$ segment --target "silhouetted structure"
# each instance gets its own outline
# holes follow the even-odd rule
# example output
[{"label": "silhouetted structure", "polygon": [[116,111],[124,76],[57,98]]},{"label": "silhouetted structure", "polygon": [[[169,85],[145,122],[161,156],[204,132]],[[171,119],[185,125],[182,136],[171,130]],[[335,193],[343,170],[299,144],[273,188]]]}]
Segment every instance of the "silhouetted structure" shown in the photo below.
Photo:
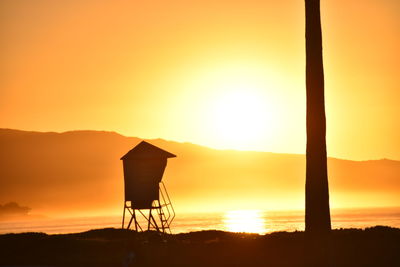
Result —
[{"label": "silhouetted structure", "polygon": [[326,124],[324,100],[324,80],[321,27],[320,16],[320,4],[319,0],[306,0],[306,80],[307,102],[307,128],[306,169],[306,232],[328,232],[331,228],[329,205],[329,197],[327,167],[326,136]]},{"label": "silhouetted structure", "polygon": [[307,120],[306,124],[307,136],[306,161],[306,186],[305,221],[307,241],[307,256],[309,260],[309,266],[326,266],[328,259],[328,234],[331,229],[327,167],[326,136],[326,124],[324,100],[324,79],[320,9],[320,0],[305,0],[306,20],[306,72]]},{"label": "silhouetted structure", "polygon": [[[127,209],[131,216],[127,228],[128,230],[134,221],[135,231],[143,230],[138,220],[137,215],[141,214],[147,224],[147,230],[153,229],[162,232],[170,231],[170,225],[175,215],[174,211],[167,192],[165,186],[162,182],[162,177],[167,164],[167,159],[177,156],[144,141],[143,141],[122,157],[124,174],[125,198],[122,225],[123,229],[125,226],[125,213]],[[144,213],[148,210],[148,215]],[[152,212],[155,211],[156,215]]]}]

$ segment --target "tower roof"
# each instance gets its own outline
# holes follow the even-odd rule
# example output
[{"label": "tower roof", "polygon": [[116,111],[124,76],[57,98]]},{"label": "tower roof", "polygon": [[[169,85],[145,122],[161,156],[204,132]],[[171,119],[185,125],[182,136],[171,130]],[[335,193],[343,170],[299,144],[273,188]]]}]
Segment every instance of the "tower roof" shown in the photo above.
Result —
[{"label": "tower roof", "polygon": [[140,143],[132,149],[121,158],[121,160],[131,159],[144,158],[170,158],[175,157],[177,156],[164,150],[145,141],[143,141]]}]

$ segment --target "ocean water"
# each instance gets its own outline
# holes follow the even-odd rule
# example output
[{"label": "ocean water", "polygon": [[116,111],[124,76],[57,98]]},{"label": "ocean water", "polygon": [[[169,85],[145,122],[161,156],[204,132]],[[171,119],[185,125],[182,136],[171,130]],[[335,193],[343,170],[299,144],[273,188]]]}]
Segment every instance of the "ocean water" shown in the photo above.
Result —
[{"label": "ocean water", "polygon": [[[234,232],[245,232],[262,234],[279,231],[289,231],[304,230],[304,211],[271,211],[249,210],[239,210],[217,213],[200,213],[196,214],[186,213],[178,213],[171,226],[172,232],[177,233],[215,229]],[[28,220],[14,220],[0,221],[0,233],[42,232],[50,234],[80,232],[89,230],[109,227],[120,228],[121,226],[122,215],[120,216],[84,217],[76,218],[51,218]],[[334,229],[341,228],[363,228],[381,225],[400,228],[400,207],[398,208],[354,209],[332,210],[332,226]]]}]

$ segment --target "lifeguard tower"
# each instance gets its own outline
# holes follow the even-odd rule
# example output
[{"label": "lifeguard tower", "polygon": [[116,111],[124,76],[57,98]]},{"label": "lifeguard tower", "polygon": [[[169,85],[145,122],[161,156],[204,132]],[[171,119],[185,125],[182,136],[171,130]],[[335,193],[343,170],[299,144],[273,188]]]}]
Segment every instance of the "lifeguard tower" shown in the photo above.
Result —
[{"label": "lifeguard tower", "polygon": [[[166,159],[176,157],[175,155],[144,141],[143,141],[136,146],[121,158],[123,162],[125,195],[123,215],[122,228],[125,228],[125,223],[126,209],[130,215],[129,222],[125,229],[129,229],[133,221],[135,231],[151,230],[155,230],[159,232],[166,233],[171,232],[170,225],[175,216],[175,213],[165,186],[162,181],[162,177],[168,160]],[[147,228],[142,224],[147,223]]]}]

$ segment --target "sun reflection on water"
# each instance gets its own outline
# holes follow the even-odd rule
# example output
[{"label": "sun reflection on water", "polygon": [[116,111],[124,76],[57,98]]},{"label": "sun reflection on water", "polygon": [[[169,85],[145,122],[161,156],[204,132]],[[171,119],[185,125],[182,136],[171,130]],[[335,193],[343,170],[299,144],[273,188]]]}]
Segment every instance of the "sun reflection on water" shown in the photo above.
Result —
[{"label": "sun reflection on water", "polygon": [[257,210],[236,210],[234,211],[229,211],[224,214],[224,220],[223,218],[224,225],[227,231],[236,232],[256,233],[263,234],[267,232],[265,222],[261,215],[263,214]]}]

